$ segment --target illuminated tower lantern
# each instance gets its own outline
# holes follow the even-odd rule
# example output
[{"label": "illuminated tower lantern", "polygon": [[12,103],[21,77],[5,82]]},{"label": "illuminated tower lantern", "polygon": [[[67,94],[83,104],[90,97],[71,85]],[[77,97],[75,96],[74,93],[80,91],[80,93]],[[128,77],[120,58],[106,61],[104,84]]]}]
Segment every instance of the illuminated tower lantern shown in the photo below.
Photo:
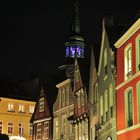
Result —
[{"label": "illuminated tower lantern", "polygon": [[65,43],[65,54],[66,70],[66,75],[68,78],[72,78],[73,77],[74,63],[74,58],[81,59],[85,58],[84,57],[84,48],[85,46],[84,39],[81,34],[80,31],[79,13],[79,4],[78,0],[75,1],[74,9],[74,13],[72,21],[70,36],[68,38]]}]

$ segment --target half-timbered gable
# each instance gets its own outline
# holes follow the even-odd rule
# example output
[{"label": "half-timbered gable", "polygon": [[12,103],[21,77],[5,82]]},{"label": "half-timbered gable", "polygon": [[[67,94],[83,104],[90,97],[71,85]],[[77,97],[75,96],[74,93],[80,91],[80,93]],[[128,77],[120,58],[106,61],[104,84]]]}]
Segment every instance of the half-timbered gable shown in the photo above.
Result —
[{"label": "half-timbered gable", "polygon": [[43,88],[41,88],[39,98],[37,102],[36,101],[36,105],[34,113],[31,119],[31,123],[33,124],[33,140],[50,140],[52,139],[52,135],[51,128],[52,122],[51,124],[52,119],[49,111],[49,107],[47,102],[47,98]]}]

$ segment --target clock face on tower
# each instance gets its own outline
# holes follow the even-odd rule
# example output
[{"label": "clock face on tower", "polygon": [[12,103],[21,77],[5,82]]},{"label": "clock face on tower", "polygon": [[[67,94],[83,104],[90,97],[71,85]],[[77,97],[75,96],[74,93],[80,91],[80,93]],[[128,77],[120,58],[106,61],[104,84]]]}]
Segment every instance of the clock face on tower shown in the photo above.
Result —
[{"label": "clock face on tower", "polygon": [[112,140],[112,139],[109,135],[107,139],[108,140]]}]

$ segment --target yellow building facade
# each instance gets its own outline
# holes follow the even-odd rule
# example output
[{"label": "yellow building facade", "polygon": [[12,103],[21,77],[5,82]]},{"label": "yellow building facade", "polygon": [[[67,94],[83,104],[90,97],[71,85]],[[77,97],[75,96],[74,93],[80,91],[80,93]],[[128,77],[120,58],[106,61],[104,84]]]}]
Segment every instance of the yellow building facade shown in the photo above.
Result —
[{"label": "yellow building facade", "polygon": [[32,140],[32,125],[30,124],[30,120],[33,112],[34,112],[35,103],[34,101],[30,101],[17,99],[6,98],[0,97],[0,133],[5,134],[7,134],[9,136],[10,140]]}]

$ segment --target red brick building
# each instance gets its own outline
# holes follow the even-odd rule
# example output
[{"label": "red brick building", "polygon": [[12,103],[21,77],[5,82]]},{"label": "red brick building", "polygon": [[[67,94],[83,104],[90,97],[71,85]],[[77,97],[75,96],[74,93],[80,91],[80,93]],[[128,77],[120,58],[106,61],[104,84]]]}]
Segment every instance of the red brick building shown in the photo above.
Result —
[{"label": "red brick building", "polygon": [[117,49],[117,63],[116,84],[116,96],[117,100],[116,103],[117,109],[116,107],[117,115],[117,136],[118,140],[139,140],[140,138],[140,19],[139,17],[133,24],[119,39],[115,44],[115,46]]}]

